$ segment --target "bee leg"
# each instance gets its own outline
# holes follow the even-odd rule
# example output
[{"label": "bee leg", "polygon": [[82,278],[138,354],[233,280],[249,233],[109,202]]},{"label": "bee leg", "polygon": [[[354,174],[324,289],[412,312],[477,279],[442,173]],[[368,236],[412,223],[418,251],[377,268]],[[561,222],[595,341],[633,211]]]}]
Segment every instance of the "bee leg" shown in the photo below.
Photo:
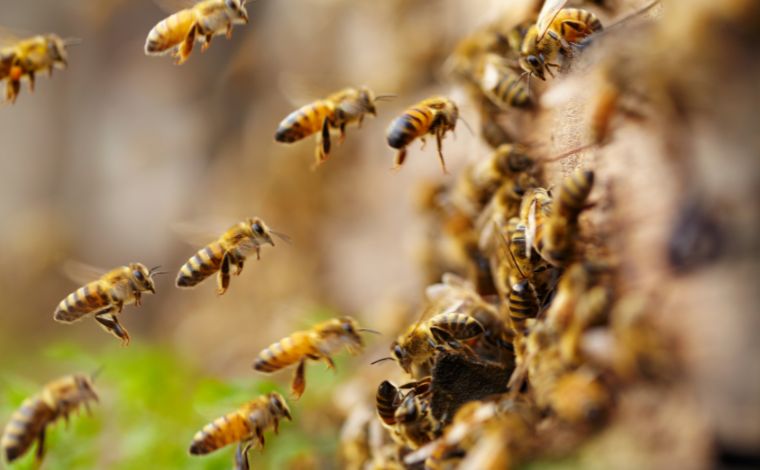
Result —
[{"label": "bee leg", "polygon": [[230,23],[228,23],[226,31],[226,38],[231,40],[232,36],[233,25],[231,21]]},{"label": "bee leg", "polygon": [[442,152],[442,144],[443,134],[444,130],[440,130],[436,132],[436,136],[437,150],[441,166],[444,174],[448,174],[444,158]]},{"label": "bee leg", "polygon": [[328,369],[336,370],[335,369],[335,364],[333,360],[329,357],[324,357],[324,360],[327,364]]},{"label": "bee leg", "polygon": [[201,48],[201,52],[205,52],[209,47],[213,36],[210,34],[204,36],[204,40]]},{"label": "bee leg", "polygon": [[424,150],[426,146],[427,140],[425,137],[420,137],[421,145],[421,150]]},{"label": "bee leg", "polygon": [[31,71],[27,74],[29,78],[29,88],[30,92],[34,92],[35,88],[35,72]]},{"label": "bee leg", "polygon": [[406,158],[407,152],[406,148],[404,147],[398,151],[395,157],[394,162],[393,170],[398,170],[403,164]]},{"label": "bee leg", "polygon": [[331,141],[329,129],[330,127],[330,122],[328,118],[323,121],[322,132],[322,148],[321,161],[324,161],[328,156],[331,149]]},{"label": "bee leg", "polygon": [[[241,259],[236,260],[236,270],[235,275],[240,275],[242,272],[244,265],[245,260],[241,258]],[[257,252],[257,259],[261,259],[258,256],[258,250]]]},{"label": "bee leg", "polygon": [[291,392],[295,399],[300,398],[303,393],[305,389],[305,360],[301,360],[301,361],[295,371],[291,385]]},{"label": "bee leg", "polygon": [[135,302],[135,306],[138,306],[138,308],[141,304],[141,292],[137,291],[134,294]]},{"label": "bee leg", "polygon": [[251,447],[251,441],[244,443],[242,442],[238,444],[235,456],[235,470],[249,470],[250,468],[248,458],[248,452]]},{"label": "bee leg", "polygon": [[257,244],[256,249],[257,262],[259,259],[260,261],[260,248]]},{"label": "bee leg", "polygon": [[99,313],[94,316],[95,320],[108,332],[121,339],[124,346],[128,345],[130,341],[130,337],[126,329],[121,325],[113,314],[111,309]]},{"label": "bee leg", "polygon": [[37,443],[38,443],[35,455],[35,466],[39,466],[41,463],[45,453],[45,435],[46,429],[44,426],[40,431],[37,437]]},{"label": "bee leg", "polygon": [[262,452],[265,444],[265,440],[262,428],[258,426],[257,426],[255,430],[255,434],[258,441],[260,445]]},{"label": "bee leg", "polygon": [[16,80],[9,78],[6,88],[6,99],[12,103],[15,103],[17,97],[20,90],[20,80]]},{"label": "bee leg", "polygon": [[197,24],[194,24],[189,31],[185,39],[180,45],[177,51],[176,55],[176,59],[175,63],[179,65],[183,64],[188,58],[192,51],[196,37],[197,31]]},{"label": "bee leg", "polygon": [[340,133],[340,135],[338,143],[341,145],[344,143],[346,135],[345,131],[346,129],[346,123],[342,123],[339,127]]},{"label": "bee leg", "polygon": [[223,256],[220,268],[218,273],[217,282],[218,285],[217,292],[218,295],[223,295],[228,288],[230,280],[231,256],[229,252],[225,252]]}]

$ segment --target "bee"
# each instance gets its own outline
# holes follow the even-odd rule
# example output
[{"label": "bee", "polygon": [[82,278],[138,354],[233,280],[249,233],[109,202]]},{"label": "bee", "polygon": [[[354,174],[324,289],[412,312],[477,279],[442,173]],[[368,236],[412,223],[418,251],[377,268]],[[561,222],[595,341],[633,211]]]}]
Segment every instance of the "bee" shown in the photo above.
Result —
[{"label": "bee", "polygon": [[424,147],[426,134],[435,135],[440,163],[444,174],[448,173],[442,151],[442,139],[448,131],[455,131],[456,123],[459,118],[459,111],[457,105],[449,99],[444,97],[432,97],[424,100],[409,108],[391,123],[387,131],[387,140],[390,147],[398,150],[394,162],[394,169],[398,169],[404,162],[407,154],[406,147],[413,141],[418,138],[422,141]]},{"label": "bee", "polygon": [[180,268],[175,283],[178,288],[190,288],[195,286],[217,271],[217,295],[222,295],[227,291],[232,274],[240,275],[247,257],[254,249],[259,260],[261,245],[268,244],[275,246],[271,235],[275,235],[284,241],[289,242],[289,237],[271,229],[258,217],[246,219],[229,228],[221,237],[202,248]]},{"label": "bee", "polygon": [[366,86],[346,88],[323,99],[312,102],[294,111],[281,121],[275,134],[275,140],[279,142],[290,143],[298,141],[316,133],[318,141],[315,153],[315,167],[324,162],[328,157],[331,147],[330,129],[338,129],[340,133],[339,144],[345,140],[345,130],[347,125],[356,122],[360,128],[364,118],[368,113],[376,117],[376,102],[389,99],[390,95],[375,96],[374,92]]},{"label": "bee", "polygon": [[263,449],[265,443],[264,432],[271,428],[277,435],[280,420],[284,418],[292,421],[291,413],[284,398],[278,392],[271,392],[247,403],[237,410],[220,417],[203,427],[193,438],[189,451],[193,455],[204,455],[233,443],[238,443],[236,454],[236,469],[249,470],[248,457],[248,452],[256,443]]},{"label": "bee", "polygon": [[29,79],[29,90],[34,92],[36,73],[47,71],[51,77],[55,68],[65,69],[68,62],[66,46],[74,44],[74,40],[65,40],[54,34],[46,34],[20,40],[14,44],[0,49],[0,80],[7,79],[6,92],[6,99],[14,104],[20,90],[21,79],[25,76]]},{"label": "bee", "polygon": [[125,305],[140,305],[142,294],[148,292],[155,294],[155,287],[153,276],[159,274],[156,267],[149,269],[141,263],[130,263],[129,265],[118,267],[106,273],[99,279],[88,283],[70,294],[61,301],[54,313],[54,320],[63,323],[72,323],[90,314],[108,332],[121,339],[125,346],[129,344],[130,337],[127,331],[120,323],[117,317]]},{"label": "bee", "polygon": [[573,8],[562,8],[567,0],[547,0],[544,5],[535,24],[526,33],[521,45],[519,64],[524,71],[543,80],[547,79],[544,74],[548,73],[553,76],[550,67],[560,67],[555,61],[561,51],[568,56],[572,53],[572,47],[591,35],[603,29],[601,22],[593,13],[585,10]]},{"label": "bee", "polygon": [[566,422],[575,423],[587,422],[591,424],[598,424],[609,410],[611,406],[611,399],[610,392],[592,371],[584,369],[580,369],[566,374],[558,378],[548,397],[549,405],[559,418]]},{"label": "bee", "polygon": [[485,96],[501,109],[507,110],[512,107],[527,107],[531,105],[529,90],[527,84],[523,82],[520,75],[509,67],[507,60],[495,54],[487,54],[482,60],[479,74],[477,78],[479,87]]},{"label": "bee", "polygon": [[332,319],[318,324],[307,330],[295,332],[261,351],[253,366],[255,370],[266,373],[271,373],[292,365],[298,363],[291,385],[291,390],[295,398],[299,398],[305,390],[305,366],[306,360],[324,360],[331,369],[335,366],[331,356],[345,346],[351,354],[357,354],[364,346],[360,332],[367,332],[378,333],[370,329],[359,328],[357,323],[352,317],[343,317],[339,319]]},{"label": "bee", "polygon": [[179,65],[185,62],[191,53],[196,39],[202,43],[202,51],[206,50],[209,46],[214,35],[226,34],[227,39],[231,38],[233,24],[248,24],[248,15],[245,5],[245,0],[202,0],[191,7],[179,11],[166,18],[153,27],[149,33],[144,48],[146,55],[160,55],[171,54],[175,59],[175,63]]},{"label": "bee", "polygon": [[429,401],[413,393],[408,393],[396,410],[394,417],[400,437],[406,445],[412,449],[415,449],[433,440],[440,431],[439,427],[432,416]]},{"label": "bee", "polygon": [[415,396],[422,397],[429,395],[431,391],[431,378],[427,377],[418,381],[411,382],[397,387],[387,380],[383,381],[378,387],[376,395],[376,407],[378,416],[383,424],[387,426],[392,426],[396,424],[396,419],[395,414],[405,396],[400,390],[411,389],[407,394],[414,394]]},{"label": "bee", "polygon": [[7,461],[12,462],[26,453],[37,440],[36,459],[38,466],[44,457],[44,448],[46,428],[60,418],[64,418],[67,422],[71,413],[82,406],[89,412],[89,402],[99,400],[92,383],[92,378],[82,374],[75,374],[60,378],[45,385],[41,392],[25,400],[20,407],[12,416],[3,433],[0,443]]},{"label": "bee", "polygon": [[437,351],[449,349],[466,349],[464,342],[479,338],[484,332],[483,326],[476,319],[469,315],[460,313],[441,313],[425,321],[421,321],[413,325],[391,345],[391,355],[406,372],[411,374],[414,367],[427,366]]}]

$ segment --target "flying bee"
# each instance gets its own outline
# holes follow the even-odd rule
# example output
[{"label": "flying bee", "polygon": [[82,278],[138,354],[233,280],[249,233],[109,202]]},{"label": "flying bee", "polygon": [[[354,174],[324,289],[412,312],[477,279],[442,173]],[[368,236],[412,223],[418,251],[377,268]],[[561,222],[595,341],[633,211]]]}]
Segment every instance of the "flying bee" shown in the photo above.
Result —
[{"label": "flying bee", "polygon": [[594,14],[585,10],[573,8],[562,8],[567,0],[548,0],[544,5],[535,24],[526,33],[521,46],[519,64],[524,71],[543,80],[547,79],[544,74],[548,73],[553,77],[550,67],[560,67],[555,61],[560,52],[571,56],[573,47],[592,34],[602,30],[602,24]]},{"label": "flying bee", "polygon": [[448,174],[442,152],[442,139],[448,131],[455,131],[456,124],[459,117],[459,111],[457,105],[449,99],[444,97],[432,97],[424,100],[407,109],[403,114],[392,122],[387,131],[387,140],[390,147],[398,150],[394,162],[394,169],[398,169],[404,162],[407,154],[406,147],[418,137],[422,142],[424,147],[426,134],[435,135],[438,154],[443,173]]},{"label": "flying bee", "polygon": [[440,313],[425,321],[421,321],[413,325],[391,345],[391,355],[406,372],[412,374],[417,367],[426,367],[437,351],[449,349],[469,349],[464,342],[479,338],[484,332],[483,326],[472,316],[460,313]]},{"label": "flying bee", "polygon": [[355,122],[360,128],[364,118],[368,113],[376,117],[376,102],[392,98],[390,94],[377,96],[367,86],[346,88],[333,94],[326,98],[309,103],[294,111],[281,121],[275,134],[275,140],[279,142],[290,143],[298,141],[316,133],[318,142],[315,152],[315,167],[324,162],[328,157],[331,147],[330,129],[338,129],[340,133],[339,144],[343,143],[347,125]]},{"label": "flying bee", "polygon": [[236,454],[236,469],[243,470],[249,470],[248,457],[248,452],[256,443],[263,449],[265,443],[264,432],[272,428],[277,435],[280,420],[284,418],[293,421],[285,399],[278,392],[271,392],[247,403],[237,410],[220,417],[203,427],[193,438],[189,451],[193,455],[204,455],[234,443],[238,443]]},{"label": "flying bee", "polygon": [[231,275],[240,275],[247,257],[254,249],[259,260],[261,245],[268,244],[275,247],[272,234],[287,242],[290,240],[288,236],[271,229],[258,217],[244,219],[245,220],[231,227],[215,241],[202,248],[180,268],[175,283],[178,288],[190,288],[195,286],[217,271],[217,293],[222,296],[227,290],[229,286]]},{"label": "flying bee", "polygon": [[69,39],[65,40],[54,34],[46,34],[20,40],[14,44],[0,49],[0,80],[7,79],[6,92],[6,99],[13,104],[19,94],[22,77],[28,77],[30,90],[34,92],[36,73],[47,71],[51,77],[55,68],[64,69],[68,62],[66,47],[75,44],[74,40]]},{"label": "flying bee", "polygon": [[71,413],[83,406],[89,412],[89,401],[98,401],[98,397],[93,387],[92,378],[82,374],[75,374],[60,378],[45,385],[41,392],[25,400],[20,407],[12,416],[5,428],[0,443],[8,463],[12,462],[26,453],[37,440],[36,461],[39,466],[44,456],[44,448],[46,428],[60,418],[64,418],[67,422]]},{"label": "flying bee", "polygon": [[295,332],[261,351],[253,366],[255,370],[266,373],[271,373],[292,365],[298,363],[291,385],[291,390],[295,398],[299,398],[305,390],[305,365],[307,359],[316,361],[321,360],[325,361],[330,369],[334,368],[334,362],[330,357],[338,352],[344,345],[352,355],[361,351],[364,345],[359,332],[367,332],[378,333],[373,330],[360,328],[355,320],[350,317],[343,317],[339,319],[332,319],[318,324],[307,330]]},{"label": "flying bee", "polygon": [[146,55],[160,55],[171,54],[175,59],[175,63],[179,65],[185,62],[191,53],[196,39],[202,43],[202,52],[209,47],[213,36],[225,34],[227,38],[231,38],[233,25],[248,23],[248,15],[245,5],[245,0],[202,0],[190,7],[179,11],[166,18],[153,27],[149,33],[144,48]]},{"label": "flying bee", "polygon": [[528,85],[521,80],[521,75],[510,68],[508,60],[495,54],[488,54],[483,57],[477,80],[479,86],[484,95],[500,108],[506,110],[512,107],[528,107],[531,103]]},{"label": "flying bee", "polygon": [[54,319],[59,322],[70,323],[80,320],[90,314],[108,332],[121,339],[125,346],[129,344],[130,337],[127,331],[120,323],[117,317],[121,312],[124,306],[134,304],[138,307],[141,303],[141,297],[144,292],[149,292],[155,294],[155,286],[153,276],[161,273],[157,272],[158,266],[150,269],[140,263],[130,263],[129,265],[118,267],[108,272],[97,280],[89,282],[70,294],[61,301],[54,313]]}]

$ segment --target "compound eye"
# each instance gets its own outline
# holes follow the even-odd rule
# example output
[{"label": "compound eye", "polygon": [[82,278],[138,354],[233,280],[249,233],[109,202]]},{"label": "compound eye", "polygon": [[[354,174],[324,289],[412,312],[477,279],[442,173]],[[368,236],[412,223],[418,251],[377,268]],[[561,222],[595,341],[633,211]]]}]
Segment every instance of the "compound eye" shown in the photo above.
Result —
[{"label": "compound eye", "polygon": [[393,349],[393,353],[396,358],[400,360],[401,359],[404,357],[404,353],[402,349],[399,345],[396,345]]},{"label": "compound eye", "polygon": [[134,270],[134,275],[137,280],[143,282],[145,279],[141,271],[140,270],[136,270],[135,272]]},{"label": "compound eye", "polygon": [[234,10],[237,10],[237,6],[235,0],[226,0],[225,2],[227,7]]},{"label": "compound eye", "polygon": [[263,235],[264,233],[263,227],[258,223],[254,223],[252,228],[255,233],[259,235]]},{"label": "compound eye", "polygon": [[533,56],[529,56],[527,59],[530,65],[534,67],[538,67],[540,66],[540,62],[537,57]]}]

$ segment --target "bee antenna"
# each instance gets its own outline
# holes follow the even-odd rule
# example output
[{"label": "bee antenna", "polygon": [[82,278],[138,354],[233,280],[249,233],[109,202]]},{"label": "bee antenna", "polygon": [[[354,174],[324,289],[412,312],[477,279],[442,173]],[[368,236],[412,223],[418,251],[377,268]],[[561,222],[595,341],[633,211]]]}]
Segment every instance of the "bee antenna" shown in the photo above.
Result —
[{"label": "bee antenna", "polygon": [[395,94],[380,94],[382,95],[378,95],[375,97],[375,101],[390,101],[396,98],[398,96]]},{"label": "bee antenna", "polygon": [[63,44],[63,45],[67,47],[72,46],[81,45],[84,41],[80,38],[66,38],[62,40]]},{"label": "bee antenna", "polygon": [[389,360],[393,360],[393,358],[391,357],[384,357],[369,363],[372,365],[374,365],[381,362]]},{"label": "bee antenna", "polygon": [[366,332],[378,335],[382,335],[381,334],[379,331],[371,329],[365,328],[361,328],[357,330],[361,332]]},{"label": "bee antenna", "polygon": [[597,145],[596,143],[590,143],[572,149],[550,158],[542,159],[542,161],[547,162],[552,162],[561,160],[580,152],[588,149],[593,147]]},{"label": "bee antenna", "polygon": [[290,236],[281,232],[273,230],[270,229],[270,232],[286,243],[291,244],[292,240]]},{"label": "bee antenna", "polygon": [[465,126],[471,134],[472,135],[474,136],[475,134],[472,128],[469,124],[463,117],[459,116],[457,120],[461,120],[464,124]]},{"label": "bee antenna", "polygon": [[105,367],[104,363],[103,365],[101,365],[90,374],[90,379],[93,383],[97,378],[100,374],[101,374]]}]

